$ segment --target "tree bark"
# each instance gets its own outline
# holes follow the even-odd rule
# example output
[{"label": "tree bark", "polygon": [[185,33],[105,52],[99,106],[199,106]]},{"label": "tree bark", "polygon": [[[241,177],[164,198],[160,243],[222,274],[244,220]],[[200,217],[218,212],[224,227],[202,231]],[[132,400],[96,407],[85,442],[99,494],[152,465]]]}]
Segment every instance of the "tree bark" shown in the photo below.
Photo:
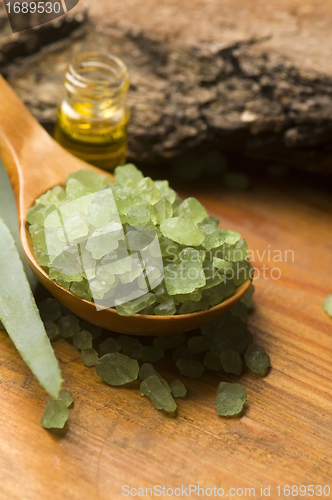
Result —
[{"label": "tree bark", "polygon": [[225,43],[197,40],[196,44],[182,41],[177,36],[119,22],[109,21],[100,22],[101,15],[88,17],[84,12],[75,9],[73,13],[40,27],[13,35],[9,33],[3,13],[0,18],[5,35],[0,38],[0,71],[9,81],[28,107],[41,123],[51,126],[55,119],[55,108],[62,91],[62,76],[67,63],[75,53],[83,50],[100,49],[115,54],[124,60],[128,66],[131,78],[131,86],[128,97],[131,110],[131,119],[129,133],[129,152],[131,160],[139,162],[152,162],[173,158],[193,150],[216,147],[225,152],[236,152],[246,157],[285,164],[310,171],[332,173],[332,77],[327,73],[298,65],[291,57],[286,57],[274,47],[266,47],[269,36],[247,38]]}]

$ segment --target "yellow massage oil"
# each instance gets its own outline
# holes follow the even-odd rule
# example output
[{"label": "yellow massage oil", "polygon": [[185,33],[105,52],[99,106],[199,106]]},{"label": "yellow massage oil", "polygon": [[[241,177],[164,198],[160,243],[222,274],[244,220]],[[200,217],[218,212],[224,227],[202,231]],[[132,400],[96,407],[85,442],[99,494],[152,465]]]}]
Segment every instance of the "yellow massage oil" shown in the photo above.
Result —
[{"label": "yellow massage oil", "polygon": [[82,53],[75,57],[69,65],[64,78],[65,93],[58,106],[57,119],[54,136],[57,141],[66,149],[79,158],[98,167],[111,171],[118,165],[124,164],[126,160],[127,140],[127,127],[129,119],[129,112],[126,100],[126,95],[129,85],[127,68],[121,60],[113,56],[92,52],[90,53]]}]

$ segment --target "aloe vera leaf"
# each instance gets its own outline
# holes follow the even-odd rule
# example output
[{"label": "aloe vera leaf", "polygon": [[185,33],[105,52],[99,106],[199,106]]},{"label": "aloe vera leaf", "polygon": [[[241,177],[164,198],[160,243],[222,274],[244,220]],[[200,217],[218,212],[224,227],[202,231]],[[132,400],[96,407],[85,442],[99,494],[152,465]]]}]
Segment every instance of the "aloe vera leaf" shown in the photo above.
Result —
[{"label": "aloe vera leaf", "polygon": [[18,216],[14,197],[11,185],[8,176],[0,158],[0,216],[5,222],[12,234],[16,243],[18,251],[22,260],[33,294],[37,288],[38,282],[36,276],[35,276],[25,260],[19,237]]},{"label": "aloe vera leaf", "polygon": [[9,230],[0,217],[0,240],[1,244],[0,257],[0,320],[3,324],[15,346],[28,366],[41,384],[52,397],[57,398],[62,384],[61,371],[42,322],[38,310],[13,238]]}]

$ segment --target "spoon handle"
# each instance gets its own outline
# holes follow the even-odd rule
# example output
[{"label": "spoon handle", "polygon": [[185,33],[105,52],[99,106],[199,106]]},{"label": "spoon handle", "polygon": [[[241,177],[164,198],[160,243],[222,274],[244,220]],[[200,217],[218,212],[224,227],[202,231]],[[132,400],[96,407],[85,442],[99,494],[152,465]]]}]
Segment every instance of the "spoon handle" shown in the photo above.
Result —
[{"label": "spoon handle", "polygon": [[[73,157],[65,151],[55,142],[30,113],[6,81],[0,75],[0,154],[10,179],[14,192],[20,220],[25,219],[25,214],[36,198],[48,189],[64,181],[70,171]],[[75,166],[73,170],[77,169],[77,159],[75,159]]]}]

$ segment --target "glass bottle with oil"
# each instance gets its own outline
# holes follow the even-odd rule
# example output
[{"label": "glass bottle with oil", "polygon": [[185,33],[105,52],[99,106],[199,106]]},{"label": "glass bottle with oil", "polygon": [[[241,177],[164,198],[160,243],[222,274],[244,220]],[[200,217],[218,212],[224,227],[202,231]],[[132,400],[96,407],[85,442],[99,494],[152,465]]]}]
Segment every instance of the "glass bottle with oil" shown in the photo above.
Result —
[{"label": "glass bottle with oil", "polygon": [[129,119],[129,111],[126,101],[126,95],[129,85],[129,79],[127,69],[124,63],[116,57],[95,52],[80,54],[73,59],[66,70],[64,80],[65,94],[59,103],[54,137],[62,146],[74,155],[87,162],[109,171],[113,170],[116,166],[124,164],[126,160],[127,140],[127,126]]}]

